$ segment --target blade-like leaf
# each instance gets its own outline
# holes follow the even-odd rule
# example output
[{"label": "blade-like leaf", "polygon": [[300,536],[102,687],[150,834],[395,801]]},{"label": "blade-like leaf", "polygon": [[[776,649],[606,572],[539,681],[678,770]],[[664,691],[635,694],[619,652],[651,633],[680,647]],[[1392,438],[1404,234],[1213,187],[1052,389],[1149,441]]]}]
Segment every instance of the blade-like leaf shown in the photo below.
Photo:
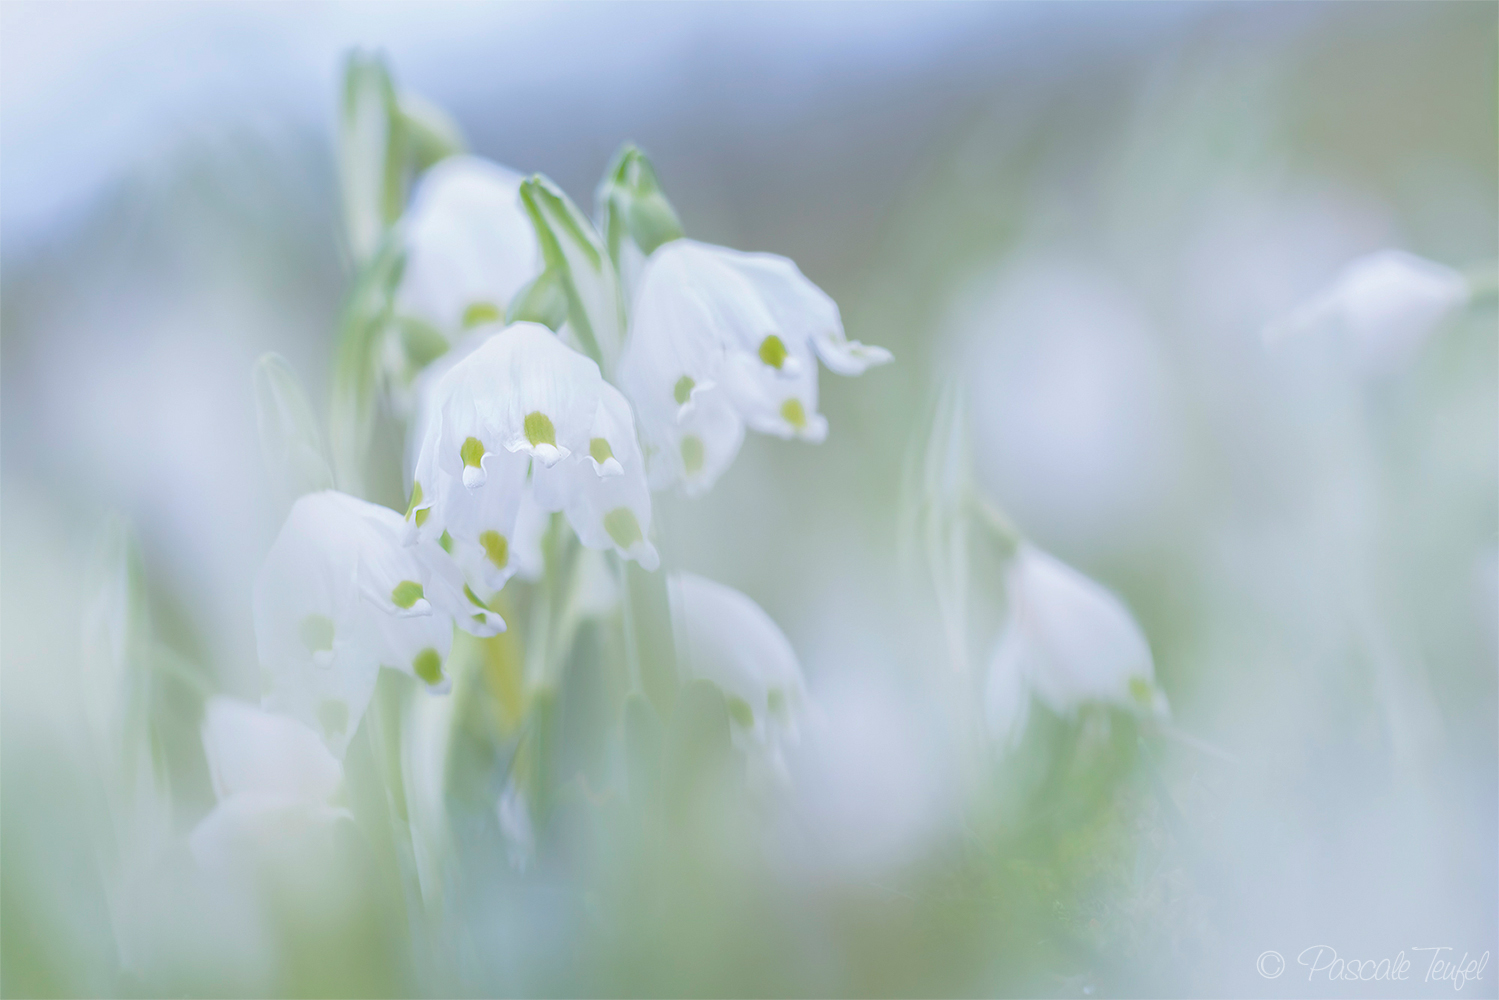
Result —
[{"label": "blade-like leaf", "polygon": [[341,317],[329,404],[329,439],[336,484],[345,491],[360,496],[363,486],[364,461],[369,447],[379,372],[380,348],[392,324],[393,297],[405,261],[398,243],[390,233],[370,261],[362,268],[345,303]]},{"label": "blade-like leaf", "polygon": [[398,217],[404,205],[405,143],[404,120],[388,70],[381,56],[355,51],[346,58],[338,123],[338,155],[347,244],[357,266],[363,264],[378,250],[387,228]]},{"label": "blade-like leaf", "polygon": [[305,493],[332,488],[333,476],[314,411],[299,380],[285,359],[278,354],[268,353],[259,359],[252,370],[258,427],[263,456],[269,476],[282,499],[289,502]]},{"label": "blade-like leaf", "polygon": [[457,122],[441,108],[420,96],[406,91],[399,96],[398,103],[408,151],[415,172],[424,171],[444,158],[466,152],[467,144]]},{"label": "blade-like leaf", "polygon": [[662,244],[682,236],[683,230],[677,214],[663,193],[650,160],[634,144],[626,144],[619,152],[596,193],[596,203],[600,226],[610,255],[617,267],[622,266],[622,259],[627,242],[633,242],[646,257]]}]

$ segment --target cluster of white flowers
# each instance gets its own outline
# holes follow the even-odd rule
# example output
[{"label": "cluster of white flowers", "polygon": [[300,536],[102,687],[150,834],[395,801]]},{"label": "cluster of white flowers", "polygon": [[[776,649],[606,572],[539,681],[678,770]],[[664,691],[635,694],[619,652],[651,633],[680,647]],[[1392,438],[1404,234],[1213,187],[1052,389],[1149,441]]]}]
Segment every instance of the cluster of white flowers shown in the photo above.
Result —
[{"label": "cluster of white flowers", "polygon": [[[450,345],[396,398],[410,417],[406,457],[410,499],[405,515],[329,489],[297,499],[256,584],[255,613],[259,656],[271,682],[265,705],[299,719],[341,757],[369,702],[382,666],[405,671],[439,694],[451,684],[446,666],[455,627],[486,637],[506,627],[489,604],[515,573],[534,580],[543,573],[542,539],[558,512],[583,546],[658,569],[650,491],[677,486],[690,495],[707,490],[732,463],[746,429],[820,443],[828,427],[817,406],[817,359],[845,376],[891,360],[888,351],[846,340],[836,304],[784,257],[742,253],[684,239],[641,154],[629,149],[601,191],[598,230],[610,234],[610,247],[554,188],[471,155],[452,155],[425,172],[405,213],[390,230],[402,253],[391,297],[393,328],[422,330],[427,343]],[[672,579],[672,610],[685,667],[725,689],[741,739],[778,745],[804,692],[794,654],[775,624],[745,596],[685,574]]]}]

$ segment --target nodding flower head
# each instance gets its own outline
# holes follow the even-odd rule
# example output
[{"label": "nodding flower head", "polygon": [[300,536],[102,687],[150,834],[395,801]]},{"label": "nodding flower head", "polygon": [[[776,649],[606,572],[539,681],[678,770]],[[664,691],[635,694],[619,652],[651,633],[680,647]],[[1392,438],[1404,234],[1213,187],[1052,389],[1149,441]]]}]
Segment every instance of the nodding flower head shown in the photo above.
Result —
[{"label": "nodding flower head", "polygon": [[619,369],[619,381],[637,408],[650,457],[653,486],[681,483],[689,493],[705,491],[735,458],[745,427],[784,438],[820,442],[826,436],[827,422],[817,410],[817,358],[838,374],[853,375],[892,359],[888,351],[846,340],[836,304],[783,256],[744,253],[679,238],[659,246],[647,261],[633,293],[634,311],[630,336]]},{"label": "nodding flower head", "polygon": [[466,596],[462,573],[440,546],[428,541],[406,546],[406,532],[400,513],[333,490],[305,495],[294,504],[257,578],[253,600],[258,656],[271,681],[266,703],[317,729],[334,753],[341,755],[359,722],[383,665],[415,676],[436,692],[446,691],[450,683],[444,669],[455,624],[477,635],[492,635],[504,629],[504,621]]}]

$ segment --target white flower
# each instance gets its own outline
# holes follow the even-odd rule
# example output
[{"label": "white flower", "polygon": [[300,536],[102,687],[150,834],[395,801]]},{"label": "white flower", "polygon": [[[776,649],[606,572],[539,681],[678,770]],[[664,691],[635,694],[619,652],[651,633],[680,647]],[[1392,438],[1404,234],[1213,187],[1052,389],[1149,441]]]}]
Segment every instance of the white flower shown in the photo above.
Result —
[{"label": "white flower", "polygon": [[1383,250],[1356,259],[1345,265],[1333,285],[1266,330],[1266,341],[1273,343],[1289,337],[1321,332],[1344,336],[1359,362],[1371,370],[1388,370],[1409,358],[1438,324],[1469,299],[1470,289],[1462,275],[1449,267],[1399,250]]},{"label": "white flower", "polygon": [[739,591],[691,573],[676,572],[668,578],[669,599],[680,664],[689,675],[711,681],[725,692],[736,744],[766,749],[776,770],[782,770],[781,747],[799,736],[799,719],[806,707],[806,687],[798,660],[784,633],[759,605]]},{"label": "white flower", "polygon": [[690,494],[708,489],[736,455],[745,425],[762,433],[817,442],[826,436],[826,421],[817,411],[817,356],[834,372],[850,376],[892,359],[888,351],[846,340],[836,304],[783,256],[744,253],[680,238],[663,244],[648,258],[634,293],[631,334],[619,367],[619,381],[639,412],[650,455],[652,484],[658,488],[680,481]]},{"label": "white flower", "polygon": [[472,156],[452,156],[441,161],[423,176],[401,226],[407,259],[396,299],[397,312],[418,318],[451,338],[459,330],[504,318],[513,295],[541,272],[540,252],[534,230],[520,202],[519,190],[523,177],[497,164]]},{"label": "white flower", "polygon": [[253,597],[258,655],[273,681],[266,703],[318,729],[335,753],[341,756],[371,697],[380,666],[392,667],[414,675],[436,691],[446,691],[449,682],[443,673],[455,623],[477,635],[494,635],[505,623],[466,593],[461,571],[436,543],[404,544],[406,531],[398,512],[332,490],[302,496],[293,506],[257,578]]},{"label": "white flower", "polygon": [[1032,693],[1054,712],[1070,717],[1082,703],[1103,702],[1162,717],[1169,712],[1165,696],[1155,685],[1152,655],[1143,633],[1120,599],[1096,582],[1028,543],[1021,544],[1007,573],[1008,613],[989,667],[984,696],[986,721],[994,739],[1013,744],[1023,733]]},{"label": "white flower", "polygon": [[651,569],[659,560],[648,536],[652,512],[630,406],[619,392],[604,382],[595,363],[567,346],[542,325],[522,322],[497,331],[444,374],[432,389],[425,416],[426,435],[418,454],[408,517],[414,527],[413,537],[451,545],[456,559],[484,590],[495,591],[520,567],[514,553],[519,518],[528,495],[541,510],[563,510],[583,544],[593,548],[611,548]]},{"label": "white flower", "polygon": [[269,712],[235,699],[214,696],[207,702],[201,736],[218,805],[190,832],[188,845],[196,861],[205,868],[221,868],[302,835],[322,831],[348,812],[328,803],[343,784],[343,767],[312,729],[287,716]]}]

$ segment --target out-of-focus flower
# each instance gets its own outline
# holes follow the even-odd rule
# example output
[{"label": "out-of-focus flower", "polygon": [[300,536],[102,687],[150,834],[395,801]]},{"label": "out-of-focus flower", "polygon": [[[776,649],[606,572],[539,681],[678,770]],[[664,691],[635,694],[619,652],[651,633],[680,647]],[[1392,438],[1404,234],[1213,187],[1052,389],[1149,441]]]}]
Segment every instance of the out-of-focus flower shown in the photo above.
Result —
[{"label": "out-of-focus flower", "polygon": [[408,518],[414,526],[414,538],[443,542],[484,589],[497,591],[520,566],[512,556],[519,514],[527,493],[542,510],[563,510],[583,544],[593,548],[611,548],[653,570],[660,560],[648,537],[652,511],[629,402],[602,379],[596,363],[565,345],[543,325],[521,322],[500,330],[452,367],[433,388],[423,420],[428,431],[417,458]]},{"label": "out-of-focus flower", "polygon": [[303,496],[293,506],[256,581],[254,599],[256,636],[260,662],[270,672],[272,686],[266,702],[317,729],[334,753],[341,756],[368,703],[382,665],[413,674],[436,692],[445,692],[450,683],[444,672],[454,623],[481,637],[502,631],[505,623],[467,594],[460,570],[436,543],[407,544],[401,514],[333,490]]},{"label": "out-of-focus flower", "polygon": [[1101,585],[1030,544],[1022,542],[1006,575],[1009,611],[991,660],[985,688],[985,717],[992,737],[1008,745],[1017,742],[1024,731],[1032,693],[1055,713],[1069,717],[1085,702],[1109,703],[1149,715],[1164,716],[1170,711],[1164,694],[1155,686],[1152,653],[1137,623],[1119,598]]},{"label": "out-of-focus flower", "polygon": [[774,771],[784,771],[781,755],[784,743],[795,741],[799,733],[799,720],[806,707],[807,696],[801,668],[786,636],[764,610],[744,593],[694,574],[678,571],[668,579],[671,614],[682,664],[691,675],[714,682],[725,693],[737,745],[763,748]]},{"label": "out-of-focus flower", "polygon": [[801,274],[792,261],[775,255],[744,253],[680,238],[663,244],[647,261],[635,292],[631,334],[619,367],[619,381],[638,409],[650,456],[652,485],[659,489],[680,481],[690,494],[706,490],[731,463],[742,440],[744,425],[762,433],[817,442],[826,436],[827,422],[817,411],[817,357],[838,374],[853,375],[892,359],[887,350],[846,340],[836,303]]},{"label": "out-of-focus flower", "polygon": [[464,155],[445,158],[424,175],[401,226],[406,262],[396,299],[396,312],[421,320],[449,338],[464,329],[503,319],[513,296],[541,272],[540,254],[535,232],[519,200],[522,175],[478,157]]},{"label": "out-of-focus flower", "polygon": [[205,868],[222,868],[239,858],[246,858],[275,847],[280,840],[327,829],[335,821],[350,814],[328,802],[342,786],[343,767],[314,731],[291,717],[267,711],[233,698],[213,697],[207,702],[201,736],[218,805],[190,832],[188,845],[196,861]]},{"label": "out-of-focus flower", "polygon": [[1371,371],[1387,371],[1406,361],[1445,318],[1469,299],[1469,284],[1457,270],[1400,250],[1383,250],[1357,258],[1346,265],[1330,287],[1267,328],[1265,337],[1268,344],[1303,335],[1343,336],[1360,364]]}]

